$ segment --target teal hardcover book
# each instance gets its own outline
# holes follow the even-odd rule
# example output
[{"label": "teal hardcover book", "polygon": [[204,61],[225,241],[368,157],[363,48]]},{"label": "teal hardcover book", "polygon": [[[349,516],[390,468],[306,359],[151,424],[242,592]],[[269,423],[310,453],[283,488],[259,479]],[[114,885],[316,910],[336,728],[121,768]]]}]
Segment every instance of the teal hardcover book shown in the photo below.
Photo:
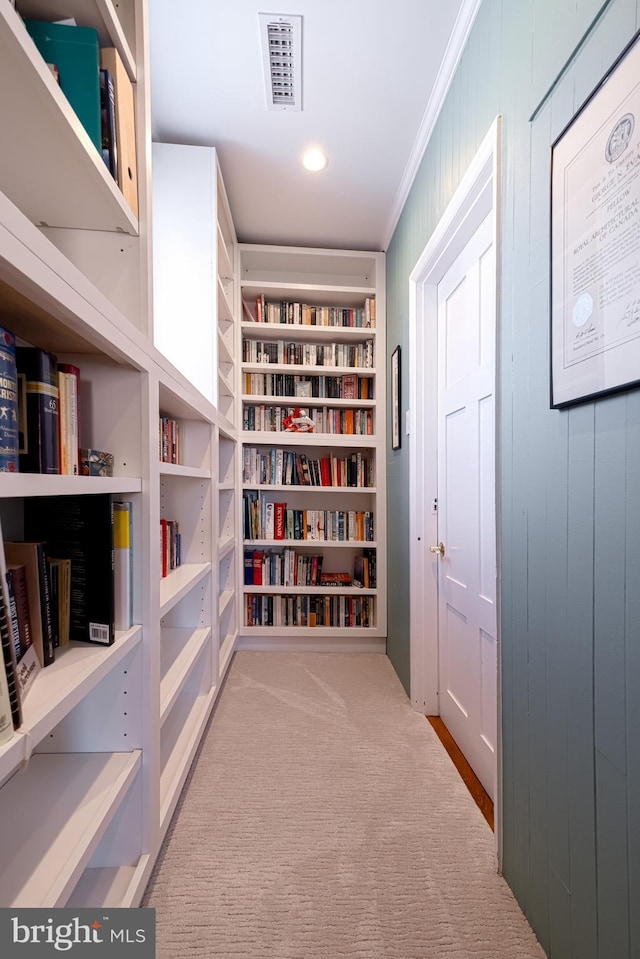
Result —
[{"label": "teal hardcover book", "polygon": [[57,67],[60,86],[97,150],[102,154],[102,144],[98,34],[95,28],[61,24],[29,19],[25,19],[25,25],[46,63]]}]

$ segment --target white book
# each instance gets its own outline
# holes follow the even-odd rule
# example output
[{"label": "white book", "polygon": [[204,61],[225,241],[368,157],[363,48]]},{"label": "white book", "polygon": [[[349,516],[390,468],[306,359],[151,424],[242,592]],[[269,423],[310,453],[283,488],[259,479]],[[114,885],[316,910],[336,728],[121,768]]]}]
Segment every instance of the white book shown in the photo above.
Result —
[{"label": "white book", "polygon": [[265,539],[269,540],[274,539],[275,527],[274,517],[275,515],[275,503],[266,501],[265,510]]},{"label": "white book", "polygon": [[133,625],[132,614],[132,602],[133,598],[132,579],[132,506],[131,502],[113,502],[114,517],[114,596],[115,630],[127,630]]}]

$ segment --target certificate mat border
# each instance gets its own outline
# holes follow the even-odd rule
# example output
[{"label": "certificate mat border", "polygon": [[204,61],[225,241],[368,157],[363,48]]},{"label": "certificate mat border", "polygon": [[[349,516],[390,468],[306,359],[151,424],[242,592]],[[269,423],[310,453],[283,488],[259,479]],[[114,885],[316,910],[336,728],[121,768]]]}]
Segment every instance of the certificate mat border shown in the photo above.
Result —
[{"label": "certificate mat border", "polygon": [[[598,389],[593,374],[591,384],[585,383],[583,388],[576,385],[567,387],[561,380],[566,374],[562,367],[563,335],[556,335],[560,347],[554,345],[554,328],[557,323],[564,325],[564,315],[554,319],[554,208],[557,204],[557,198],[554,198],[554,183],[556,151],[566,135],[594,104],[598,96],[623,62],[637,45],[637,53],[640,57],[640,28],[633,36],[613,63],[552,143],[550,152],[549,197],[550,227],[549,243],[550,247],[549,322],[549,399],[551,409],[561,409],[640,386],[640,340],[636,338],[638,354],[638,372],[636,378],[628,378],[621,382],[606,383]],[[625,91],[622,101],[631,93],[631,88]],[[555,393],[564,394],[562,399],[555,399]],[[640,126],[640,115],[636,122]]]}]

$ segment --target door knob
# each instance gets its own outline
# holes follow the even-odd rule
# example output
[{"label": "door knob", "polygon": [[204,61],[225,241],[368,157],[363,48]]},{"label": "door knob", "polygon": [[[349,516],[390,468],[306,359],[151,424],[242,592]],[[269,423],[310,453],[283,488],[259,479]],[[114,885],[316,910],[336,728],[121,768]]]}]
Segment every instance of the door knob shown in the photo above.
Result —
[{"label": "door knob", "polygon": [[443,558],[445,554],[445,548],[443,543],[439,541],[438,545],[433,545],[429,547],[430,552],[439,554]]}]

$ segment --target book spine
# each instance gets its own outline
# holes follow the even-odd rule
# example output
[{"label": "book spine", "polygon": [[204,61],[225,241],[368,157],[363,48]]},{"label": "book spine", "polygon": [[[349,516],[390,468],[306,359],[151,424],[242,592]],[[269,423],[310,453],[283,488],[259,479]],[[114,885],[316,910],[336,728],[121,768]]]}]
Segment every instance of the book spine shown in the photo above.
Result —
[{"label": "book spine", "polygon": [[132,626],[131,614],[131,572],[130,568],[131,550],[131,502],[114,502],[114,596],[115,626],[116,630],[127,630]]},{"label": "book spine", "polygon": [[16,351],[19,388],[19,465],[22,472],[56,474],[60,473],[57,359],[53,354],[34,347],[18,347]]},{"label": "book spine", "polygon": [[27,575],[23,565],[13,566],[7,570],[7,581],[14,594],[16,603],[16,613],[18,620],[18,640],[16,648],[16,655],[19,659],[29,648],[33,642],[33,638],[31,634],[31,615],[29,611],[29,595],[27,591]]},{"label": "book spine", "polygon": [[[0,581],[0,637],[2,645],[3,660],[2,664],[8,700],[12,727],[17,728],[21,725],[22,719],[21,701],[16,678],[16,662],[10,626],[7,616],[7,610],[5,602],[5,592]],[[4,693],[2,675],[0,675],[0,714],[4,713]],[[0,742],[6,741],[9,737],[3,732],[0,736]],[[3,726],[3,721],[0,717],[0,730]]]},{"label": "book spine", "polygon": [[249,551],[245,550],[244,555],[244,585],[253,585],[253,551]]},{"label": "book spine", "polygon": [[135,215],[138,216],[137,166],[136,149],[134,89],[116,47],[100,48],[100,66],[111,74],[115,95],[115,138],[117,150],[117,180],[120,188]]},{"label": "book spine", "polygon": [[69,457],[68,453],[70,441],[69,432],[69,414],[68,410],[69,402],[68,384],[67,383],[68,377],[59,370],[58,373],[58,409],[59,439],[60,475],[69,475]]},{"label": "book spine", "polygon": [[42,622],[43,650],[43,657],[42,666],[44,667],[52,664],[54,660],[55,650],[52,602],[51,588],[49,578],[49,571],[44,544],[40,542],[37,552],[40,592],[40,603]]},{"label": "book spine", "polygon": [[[73,365],[60,363],[58,367],[59,401],[60,435],[60,459],[61,463],[60,472],[69,475],[79,475],[80,471],[79,436],[79,383],[80,369]],[[64,389],[59,389],[62,380]]]},{"label": "book spine", "polygon": [[263,566],[264,552],[257,550],[253,552],[253,585],[255,586],[263,584]]},{"label": "book spine", "polygon": [[15,334],[0,325],[0,472],[18,472],[19,468],[18,399],[18,386],[16,362]]},{"label": "book spine", "polygon": [[46,556],[46,561],[50,591],[50,611],[52,638],[53,646],[54,650],[59,647],[59,619],[60,587],[59,576],[60,572],[57,560]]},{"label": "book spine", "polygon": [[26,651],[26,646],[23,650],[20,638],[20,633],[17,607],[14,584],[14,579],[12,574],[13,570],[8,570],[6,579],[7,583],[7,595],[8,617],[10,622],[14,645],[16,659],[19,659],[22,653]]},{"label": "book spine", "polygon": [[286,504],[279,502],[275,504],[274,527],[274,538],[277,540],[283,540],[285,537],[285,522]]},{"label": "book spine", "polygon": [[101,68],[100,73],[101,130],[102,136],[102,153],[103,159],[113,178],[117,181],[118,177],[117,161],[115,103],[115,92],[113,80],[110,71]]}]

